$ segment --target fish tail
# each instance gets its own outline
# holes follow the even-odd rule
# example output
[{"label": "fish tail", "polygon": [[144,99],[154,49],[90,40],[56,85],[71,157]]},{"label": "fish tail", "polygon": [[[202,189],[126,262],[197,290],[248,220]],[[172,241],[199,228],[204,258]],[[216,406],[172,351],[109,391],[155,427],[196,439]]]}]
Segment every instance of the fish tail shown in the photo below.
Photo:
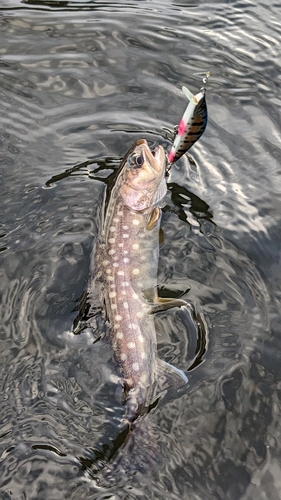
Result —
[{"label": "fish tail", "polygon": [[128,427],[128,433],[125,442],[111,461],[106,463],[103,468],[97,473],[96,478],[101,486],[112,486],[125,478],[138,472],[143,473],[147,473],[161,462],[161,454],[158,445],[158,440],[154,429],[149,420],[144,417],[132,423]]}]

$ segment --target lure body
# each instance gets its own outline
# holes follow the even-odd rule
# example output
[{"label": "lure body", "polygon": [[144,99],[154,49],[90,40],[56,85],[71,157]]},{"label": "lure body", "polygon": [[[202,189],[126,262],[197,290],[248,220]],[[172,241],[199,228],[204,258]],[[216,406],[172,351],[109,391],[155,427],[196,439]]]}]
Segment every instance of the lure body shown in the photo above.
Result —
[{"label": "lure body", "polygon": [[177,128],[172,147],[169,153],[168,158],[169,163],[172,163],[178,160],[182,155],[188,151],[191,147],[201,136],[206,128],[208,115],[207,114],[207,108],[205,94],[206,90],[204,87],[194,96],[185,86],[182,89],[184,93],[189,100],[190,101]]}]

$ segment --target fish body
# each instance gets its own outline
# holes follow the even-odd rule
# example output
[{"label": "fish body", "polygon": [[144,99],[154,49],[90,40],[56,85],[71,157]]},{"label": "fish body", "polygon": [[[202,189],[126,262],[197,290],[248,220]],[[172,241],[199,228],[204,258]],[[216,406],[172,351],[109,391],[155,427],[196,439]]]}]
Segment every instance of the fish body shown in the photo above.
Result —
[{"label": "fish body", "polygon": [[205,94],[207,90],[203,87],[195,96],[185,87],[183,87],[183,91],[189,100],[190,101],[178,126],[176,132],[172,146],[168,156],[168,160],[170,164],[178,160],[182,155],[188,151],[201,136],[205,130],[208,118],[206,100]]},{"label": "fish body", "polygon": [[[96,257],[101,299],[104,303],[110,332],[110,339],[123,388],[123,401],[126,405],[126,418],[132,422],[152,404],[159,376],[163,380],[163,375],[180,386],[188,381],[184,373],[161,360],[157,356],[156,334],[152,311],[162,306],[157,295],[157,272],[159,249],[159,229],[161,217],[161,211],[158,205],[165,194],[167,189],[165,177],[166,159],[164,149],[159,145],[152,154],[146,140],[138,140],[128,152],[122,163],[115,184],[104,200],[103,217]],[[173,307],[180,304],[166,300],[163,307]]]}]

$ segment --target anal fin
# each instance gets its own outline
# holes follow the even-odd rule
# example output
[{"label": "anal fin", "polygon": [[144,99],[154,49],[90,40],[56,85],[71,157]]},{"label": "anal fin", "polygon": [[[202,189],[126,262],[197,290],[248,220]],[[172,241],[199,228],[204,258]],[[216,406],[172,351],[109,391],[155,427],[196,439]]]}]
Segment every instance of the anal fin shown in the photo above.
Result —
[{"label": "anal fin", "polygon": [[157,383],[161,391],[165,390],[170,389],[176,390],[188,383],[188,378],[185,373],[181,370],[170,364],[158,358],[157,361]]}]

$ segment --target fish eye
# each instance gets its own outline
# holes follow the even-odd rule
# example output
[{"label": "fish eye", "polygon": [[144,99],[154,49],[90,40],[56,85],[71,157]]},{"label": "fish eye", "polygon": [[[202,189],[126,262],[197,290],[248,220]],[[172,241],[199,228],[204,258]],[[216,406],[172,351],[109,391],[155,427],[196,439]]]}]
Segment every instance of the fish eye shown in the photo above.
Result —
[{"label": "fish eye", "polygon": [[143,158],[142,155],[138,155],[136,158],[136,163],[141,166],[143,162]]},{"label": "fish eye", "polygon": [[138,168],[142,166],[144,159],[143,161],[143,156],[140,154],[133,153],[128,159],[128,162],[131,167],[133,167]]}]

